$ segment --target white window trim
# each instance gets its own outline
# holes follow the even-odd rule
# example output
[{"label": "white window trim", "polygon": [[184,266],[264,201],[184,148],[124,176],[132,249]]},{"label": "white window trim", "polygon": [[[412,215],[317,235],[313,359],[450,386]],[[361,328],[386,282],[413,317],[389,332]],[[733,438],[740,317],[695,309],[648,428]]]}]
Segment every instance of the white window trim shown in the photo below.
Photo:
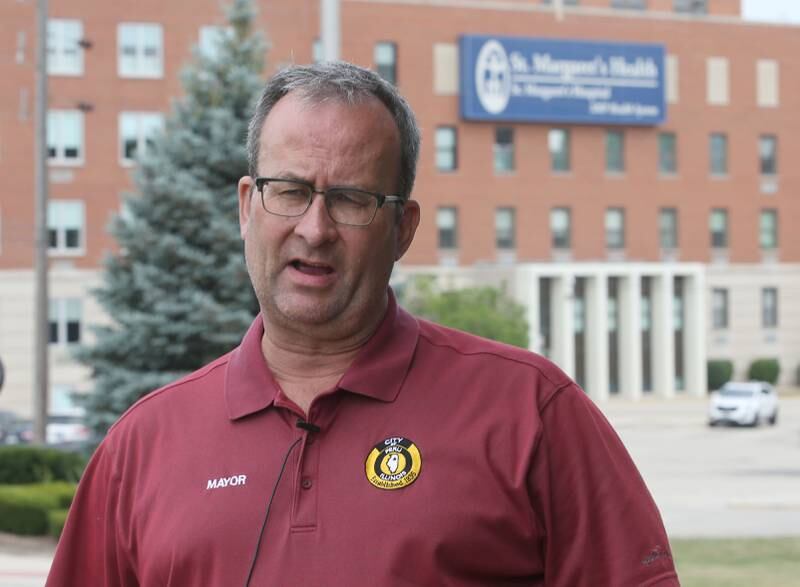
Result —
[{"label": "white window trim", "polygon": [[128,115],[137,117],[136,125],[137,127],[136,137],[137,143],[137,153],[143,152],[146,147],[146,141],[147,137],[142,129],[141,118],[144,116],[160,117],[160,126],[163,130],[164,120],[163,113],[156,111],[125,111],[119,113],[118,120],[118,156],[119,164],[124,167],[134,167],[137,160],[125,157],[124,151],[123,130],[123,117]]},{"label": "white window trim", "polygon": [[[48,342],[51,347],[68,347],[81,344],[84,334],[84,325],[85,327],[83,300],[80,298],[66,297],[64,298],[51,298],[50,303],[56,305],[56,317],[48,315]],[[70,342],[67,341],[67,325],[66,308],[68,301],[77,300],[79,305],[79,314],[78,321],[80,332],[78,341]],[[49,342],[49,326],[50,322],[56,322],[57,326],[58,336],[56,342]]]},{"label": "white window trim", "polygon": [[[158,23],[148,22],[124,22],[117,25],[117,73],[120,78],[131,79],[160,79],[164,77],[165,46],[164,41],[164,29],[162,25]],[[159,56],[158,67],[152,71],[142,71],[142,67],[141,63],[142,57],[140,49],[141,45],[137,44],[137,51],[135,71],[129,71],[125,65],[122,53],[122,30],[127,27],[137,27],[137,31],[140,27],[156,27],[159,33]]]},{"label": "white window trim", "polygon": [[49,41],[51,35],[57,35],[57,41],[55,44],[55,57],[48,57],[47,66],[49,76],[77,77],[84,76],[84,51],[80,44],[77,45],[77,56],[74,67],[66,67],[64,66],[72,61],[63,59],[59,50],[64,48],[63,39],[65,26],[77,24],[78,32],[78,42],[83,38],[83,25],[81,20],[75,19],[48,19],[47,25],[48,39],[48,50],[50,46]]},{"label": "white window trim", "polygon": [[[63,227],[56,227],[57,233],[57,246],[53,248],[48,246],[48,256],[53,257],[78,257],[86,255],[86,206],[84,200],[66,199],[49,200],[49,205],[64,203],[76,203],[80,205],[81,209],[81,222],[79,238],[79,246],[75,248],[67,248],[65,245],[66,238],[63,231]],[[48,221],[48,233],[49,235],[50,226]]]},{"label": "white window trim", "polygon": [[[52,109],[48,111],[48,125],[52,124],[50,117],[51,114],[58,117],[64,113],[73,113],[77,114],[79,121],[79,130],[80,138],[78,144],[80,156],[77,158],[65,158],[63,155],[63,146],[56,140],[56,156],[52,158],[48,158],[48,166],[71,167],[84,166],[86,154],[85,135],[85,120],[84,113],[78,110]],[[49,147],[49,140],[47,146]]]}]

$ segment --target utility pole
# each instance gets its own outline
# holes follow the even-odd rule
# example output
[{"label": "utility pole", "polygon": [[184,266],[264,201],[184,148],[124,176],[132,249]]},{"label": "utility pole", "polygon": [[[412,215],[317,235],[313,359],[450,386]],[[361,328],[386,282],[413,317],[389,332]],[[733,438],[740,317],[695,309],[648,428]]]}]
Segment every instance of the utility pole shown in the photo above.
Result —
[{"label": "utility pole", "polygon": [[332,61],[340,59],[340,45],[341,29],[340,6],[340,0],[320,0],[320,31],[325,61]]},{"label": "utility pole", "polygon": [[35,128],[34,153],[35,177],[35,274],[34,399],[34,441],[38,444],[45,444],[48,415],[49,375],[49,347],[48,316],[49,306],[48,283],[48,236],[47,217],[48,195],[47,154],[47,107],[48,103],[47,74],[47,26],[48,0],[37,0],[36,22],[37,26],[36,57]]}]

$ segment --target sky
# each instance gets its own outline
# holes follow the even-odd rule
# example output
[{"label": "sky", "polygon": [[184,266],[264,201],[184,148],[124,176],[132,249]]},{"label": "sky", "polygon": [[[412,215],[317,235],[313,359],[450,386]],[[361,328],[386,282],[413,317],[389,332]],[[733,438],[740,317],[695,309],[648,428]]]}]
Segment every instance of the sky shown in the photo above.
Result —
[{"label": "sky", "polygon": [[765,21],[800,23],[800,0],[742,0],[742,14],[745,19]]}]

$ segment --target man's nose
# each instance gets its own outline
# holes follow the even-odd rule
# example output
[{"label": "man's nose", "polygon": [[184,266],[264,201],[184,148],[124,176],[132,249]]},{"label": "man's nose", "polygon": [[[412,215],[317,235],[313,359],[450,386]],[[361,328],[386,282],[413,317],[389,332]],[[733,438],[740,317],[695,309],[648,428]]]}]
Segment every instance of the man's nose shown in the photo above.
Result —
[{"label": "man's nose", "polygon": [[336,223],[332,220],[326,207],[324,194],[316,191],[312,196],[311,204],[304,214],[299,219],[296,225],[294,232],[307,241],[310,246],[317,246],[337,239],[338,233]]}]

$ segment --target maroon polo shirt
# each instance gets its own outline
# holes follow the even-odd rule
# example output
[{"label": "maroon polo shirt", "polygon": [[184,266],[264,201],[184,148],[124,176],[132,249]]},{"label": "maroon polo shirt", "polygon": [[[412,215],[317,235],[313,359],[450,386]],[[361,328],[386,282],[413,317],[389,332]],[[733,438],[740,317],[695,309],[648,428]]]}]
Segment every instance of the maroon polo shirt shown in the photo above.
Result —
[{"label": "maroon polo shirt", "polygon": [[[613,429],[584,393],[552,363],[531,353],[417,320],[397,306],[392,297],[385,319],[334,390],[314,399],[307,420],[320,428],[319,433],[296,427],[302,413],[279,389],[261,353],[262,320],[256,319],[239,348],[200,370],[143,398],[120,418],[96,452],[82,480],[61,539],[47,584],[51,586],[243,586],[273,488],[270,514],[258,552],[251,585],[290,586],[609,586],[678,585],[661,517],[638,472]],[[277,479],[288,450],[289,454],[282,477]]]}]

